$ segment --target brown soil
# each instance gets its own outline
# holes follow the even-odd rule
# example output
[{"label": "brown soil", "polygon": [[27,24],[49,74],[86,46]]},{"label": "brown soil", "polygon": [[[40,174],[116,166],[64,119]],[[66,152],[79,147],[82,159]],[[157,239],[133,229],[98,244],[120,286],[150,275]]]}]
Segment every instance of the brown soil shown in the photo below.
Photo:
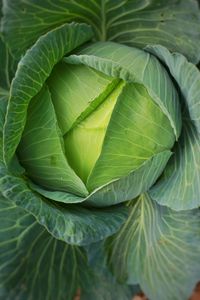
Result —
[{"label": "brown soil", "polygon": [[[190,299],[188,300],[200,300],[200,282],[196,287]],[[142,294],[138,294],[140,295],[135,296],[132,300],[149,300]],[[75,300],[81,300],[80,293],[80,289],[77,293],[77,294],[74,299]]]},{"label": "brown soil", "polygon": [[[198,284],[197,285],[190,299],[188,300],[200,300],[200,283]],[[135,300],[149,300],[143,295],[139,295],[137,296],[136,296],[132,299]],[[78,298],[77,300],[79,300]]]},{"label": "brown soil", "polygon": [[197,284],[196,288],[193,293],[191,298],[189,299],[192,300],[200,300],[200,283],[198,284]]}]

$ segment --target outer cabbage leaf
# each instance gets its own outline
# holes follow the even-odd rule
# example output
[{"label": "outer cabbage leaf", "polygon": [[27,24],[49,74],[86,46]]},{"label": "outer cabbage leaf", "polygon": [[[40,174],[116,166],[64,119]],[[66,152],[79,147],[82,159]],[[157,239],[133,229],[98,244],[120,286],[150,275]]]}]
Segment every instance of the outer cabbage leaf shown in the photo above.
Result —
[{"label": "outer cabbage leaf", "polygon": [[56,238],[71,244],[82,245],[88,244],[102,239],[115,233],[125,221],[127,216],[127,208],[124,206],[117,206],[109,208],[95,209],[84,208],[79,205],[71,205],[63,206],[44,198],[42,198],[28,187],[24,179],[17,176],[14,176],[7,171],[4,166],[0,166],[0,189],[4,197],[11,200],[16,204],[35,216],[37,221],[42,225]]},{"label": "outer cabbage leaf", "polygon": [[100,300],[114,300],[113,296],[116,292],[120,294],[123,300],[131,298],[132,289],[125,285],[115,284],[111,277],[101,273],[101,266],[98,264],[98,270],[88,264],[87,253],[82,247],[72,246],[56,239],[49,234],[43,226],[41,226],[33,216],[7,199],[0,196],[0,216],[1,220],[0,241],[0,299],[18,299],[22,300],[33,299],[44,300],[42,299],[73,300],[77,289],[81,288],[82,299],[93,300],[95,295]]},{"label": "outer cabbage leaf", "polygon": [[89,264],[95,272],[97,280],[93,280],[93,282],[89,285],[87,290],[83,290],[81,293],[81,299],[86,300],[114,300],[118,299],[129,300],[135,295],[141,292],[139,285],[134,285],[120,284],[112,275],[108,267],[104,250],[104,242],[99,242],[94,244],[94,243],[87,246],[85,248],[87,252],[88,262]]},{"label": "outer cabbage leaf", "polygon": [[[134,290],[131,286],[124,284],[120,284],[113,281],[106,277],[101,274],[100,275],[99,282],[98,280],[91,282],[91,283],[88,287],[88,289],[83,290],[81,294],[81,300],[114,300],[118,299],[129,300],[136,294]],[[100,270],[96,270],[97,273]]]},{"label": "outer cabbage leaf", "polygon": [[45,81],[50,74],[54,66],[64,55],[88,40],[93,36],[89,26],[81,24],[66,24],[48,33],[40,38],[32,48],[27,51],[25,56],[20,60],[14,80],[12,82],[8,107],[5,124],[4,131],[3,145],[4,149],[4,159],[7,164],[10,161],[14,154],[21,137],[26,120],[27,108],[31,99],[39,92]]},{"label": "outer cabbage leaf", "polygon": [[0,94],[0,162],[3,162],[3,148],[2,144],[3,138],[3,127],[5,119],[5,117],[7,106],[8,95],[6,95],[6,91],[3,92],[5,93]]},{"label": "outer cabbage leaf", "polygon": [[161,179],[150,191],[151,197],[156,200],[159,204],[168,206],[176,210],[185,210],[200,207],[200,171],[199,167],[200,163],[200,72],[195,66],[187,61],[185,57],[177,53],[172,54],[166,49],[161,46],[155,46],[153,47],[148,47],[147,50],[153,53],[166,64],[177,83],[182,97],[183,115],[183,124],[184,124],[180,139],[174,149],[174,155],[169,162],[165,171],[164,175]]},{"label": "outer cabbage leaf", "polygon": [[[3,129],[7,107],[9,95],[9,93],[7,90],[3,89],[0,88],[0,164],[3,164]],[[10,170],[12,170],[14,174],[20,174],[24,171],[22,167],[20,166],[16,157],[15,155],[12,160],[10,165],[8,166]]]},{"label": "outer cabbage leaf", "polygon": [[[1,89],[0,90],[0,164],[4,165],[3,158],[3,128],[5,121],[5,117],[8,103],[9,93],[7,90]],[[17,158],[16,155],[15,155],[11,161],[11,162],[8,167],[9,170],[13,172],[13,174],[17,174],[18,175],[23,173],[24,171],[24,170],[19,163]]]},{"label": "outer cabbage leaf", "polygon": [[197,67],[191,63],[182,55],[178,53],[171,53],[165,48],[159,45],[155,46],[147,46],[145,49],[149,52],[158,57],[168,68],[171,74],[177,83],[182,97],[183,114],[183,118],[190,119],[195,126],[200,135],[200,73]]},{"label": "outer cabbage leaf", "polygon": [[1,95],[3,90],[8,90],[10,87],[10,82],[13,74],[12,70],[12,66],[13,62],[9,53],[8,49],[3,41],[2,35],[0,33],[0,58],[1,56],[0,65],[0,91]]},{"label": "outer cabbage leaf", "polygon": [[198,8],[197,1],[189,0],[180,0],[176,1],[172,0],[137,0],[133,1],[125,0],[111,0],[107,1],[97,0],[85,0],[65,1],[59,0],[55,2],[48,0],[44,1],[36,0],[20,1],[22,0],[4,0],[4,12],[3,29],[10,46],[14,54],[18,56],[34,43],[38,37],[55,27],[67,22],[75,21],[88,23],[92,26],[95,34],[96,40],[110,40],[127,44],[131,46],[143,47],[147,44],[161,44],[172,50],[185,54],[191,61],[196,62],[199,60],[200,34],[199,24],[200,14]]},{"label": "outer cabbage leaf", "polygon": [[164,173],[160,180],[151,188],[150,193],[151,197],[161,205],[165,205],[177,211],[191,209],[200,207],[200,168],[199,170],[200,162],[200,136],[192,122],[188,120],[188,121],[185,120],[183,127],[182,134],[174,150],[175,152],[171,159],[167,165]]},{"label": "outer cabbage leaf", "polygon": [[150,299],[159,300],[167,300],[171,299],[176,300],[188,299],[194,286],[199,279],[200,267],[198,263],[200,246],[200,221],[199,210],[194,210],[182,212],[176,212],[163,206],[160,206],[150,198],[148,194],[142,194],[136,201],[132,202],[130,215],[127,221],[117,234],[107,240],[106,250],[109,252],[109,262],[112,268],[113,273],[123,282],[134,283],[139,283],[143,291]]},{"label": "outer cabbage leaf", "polygon": [[76,291],[80,284],[80,279],[86,278],[90,275],[88,271],[86,255],[83,250],[75,246],[71,246],[57,240],[50,235],[43,226],[41,226],[33,216],[18,207],[7,199],[3,199],[1,195],[0,204],[1,227],[0,236],[0,243],[1,247],[0,256],[0,295],[2,299],[17,299],[24,300],[29,298],[36,299],[72,299]]},{"label": "outer cabbage leaf", "polygon": [[[11,54],[1,30],[0,31],[0,76],[0,94],[2,93],[2,89],[5,90],[9,90],[12,78],[14,77],[14,75],[16,68],[16,62],[15,58]],[[2,14],[2,1],[0,1],[0,20],[1,22]]]},{"label": "outer cabbage leaf", "polygon": [[[10,51],[7,46],[7,45],[4,40],[5,40],[3,37],[1,23],[0,24],[0,69],[0,95],[2,94],[3,90],[7,90],[10,88],[10,84],[12,79],[13,78],[16,67],[16,62],[14,58],[10,53]],[[3,0],[0,0],[0,23],[2,20],[2,16],[3,18],[2,12]]]}]

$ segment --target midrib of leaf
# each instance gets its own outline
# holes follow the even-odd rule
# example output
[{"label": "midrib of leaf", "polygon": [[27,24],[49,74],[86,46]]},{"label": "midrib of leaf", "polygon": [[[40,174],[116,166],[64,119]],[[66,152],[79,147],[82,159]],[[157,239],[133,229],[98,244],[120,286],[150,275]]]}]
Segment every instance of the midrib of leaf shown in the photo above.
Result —
[{"label": "midrib of leaf", "polygon": [[46,253],[47,253],[48,247],[49,249],[52,242],[53,242],[53,238],[51,236],[48,241],[40,256],[40,257],[37,262],[36,266],[36,270],[33,277],[31,284],[30,290],[30,294],[33,294],[34,289],[36,282],[37,276],[39,272],[40,268],[42,264],[43,259]]},{"label": "midrib of leaf", "polygon": [[107,37],[106,24],[106,2],[105,0],[101,0],[101,21],[102,19],[101,24],[101,35],[100,40],[102,41],[106,41]]},{"label": "midrib of leaf", "polygon": [[0,34],[0,50],[1,54],[0,69],[0,95],[1,93],[1,88],[7,89],[11,88],[10,87],[11,82],[10,77],[12,58],[9,52],[7,45],[2,36],[1,31]]},{"label": "midrib of leaf", "polygon": [[6,83],[9,88],[10,85],[9,72],[8,73],[9,67],[9,61],[8,54],[8,50],[6,47],[6,59],[5,57],[6,62],[5,67],[6,65],[6,70],[5,75],[6,79]]},{"label": "midrib of leaf", "polygon": [[[51,284],[52,278],[52,274],[54,262],[56,254],[57,240],[54,239],[52,245],[53,243],[52,250],[52,254],[49,267],[48,280],[48,286],[52,285]],[[50,289],[48,289],[46,297],[46,299],[51,299],[51,293]]]}]

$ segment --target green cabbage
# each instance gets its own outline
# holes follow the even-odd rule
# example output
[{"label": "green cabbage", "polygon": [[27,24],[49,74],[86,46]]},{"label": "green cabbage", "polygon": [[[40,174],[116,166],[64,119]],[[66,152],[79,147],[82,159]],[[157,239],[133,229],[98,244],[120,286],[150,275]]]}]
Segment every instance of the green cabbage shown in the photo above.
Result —
[{"label": "green cabbage", "polygon": [[2,0],[0,4],[1,31],[0,36],[0,234],[0,299],[15,300],[73,300],[77,290],[81,295],[81,300],[130,300],[132,296],[142,291],[152,300],[188,300],[194,286],[199,279],[200,223],[200,77],[199,67],[200,53],[200,12],[197,0],[122,0],[54,0]]},{"label": "green cabbage", "polygon": [[[151,78],[139,78],[126,81],[119,77],[112,77],[94,68],[88,66],[92,57],[106,53],[107,57],[112,61],[113,54],[119,52],[119,45],[112,43],[101,43],[82,50],[81,54],[76,57],[81,59],[83,54],[88,56],[88,65],[75,64],[65,61],[56,65],[46,84],[45,88],[31,101],[28,112],[26,124],[18,151],[20,161],[27,171],[29,176],[34,182],[51,190],[71,192],[77,195],[85,196],[90,192],[116,180],[128,175],[139,168],[154,156],[173,147],[176,137],[176,133],[173,127],[178,128],[180,111],[178,104],[178,98],[173,83],[160,63],[152,56],[140,50],[120,45],[120,52],[125,54],[128,58],[118,62],[126,73],[126,66],[129,60],[133,60],[135,66],[141,69],[152,68]],[[170,110],[175,110],[176,116],[175,124],[171,124]],[[52,128],[50,133],[48,122],[54,114],[54,133]],[[160,87],[151,82],[161,80]],[[52,180],[52,173],[56,174],[56,178]],[[166,87],[171,87],[168,94]],[[134,72],[131,67],[128,72]],[[165,104],[166,98],[169,104]]]}]

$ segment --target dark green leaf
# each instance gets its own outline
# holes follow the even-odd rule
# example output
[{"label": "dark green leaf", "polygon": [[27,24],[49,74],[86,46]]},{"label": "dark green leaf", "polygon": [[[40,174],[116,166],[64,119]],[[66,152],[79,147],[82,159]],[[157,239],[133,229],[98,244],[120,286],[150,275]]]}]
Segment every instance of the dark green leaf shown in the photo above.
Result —
[{"label": "dark green leaf", "polygon": [[38,224],[34,217],[27,213],[22,209],[18,207],[7,199],[0,198],[0,205],[1,226],[0,235],[0,295],[1,299],[18,299],[22,300],[33,299],[44,300],[42,299],[72,300],[77,289],[80,285],[80,281],[89,276],[86,256],[83,250],[75,246],[71,246],[55,239],[47,232],[45,228]]},{"label": "dark green leaf", "polygon": [[1,56],[0,65],[0,87],[4,89],[9,89],[10,85],[10,81],[8,67],[8,52],[7,48],[4,43],[0,34],[0,58]]},{"label": "dark green leaf", "polygon": [[83,290],[81,294],[81,300],[111,300],[131,300],[133,296],[141,291],[139,285],[132,285],[122,284],[118,283],[111,273],[107,266],[106,257],[104,249],[104,242],[99,242],[94,244],[94,243],[89,245],[85,247],[87,251],[88,261],[90,265],[95,272],[96,276],[95,275],[93,282],[87,287],[89,288]]},{"label": "dark green leaf", "polygon": [[176,53],[172,54],[166,49],[160,46],[151,46],[146,48],[153,53],[166,64],[179,87],[182,98],[183,110],[183,128],[181,136],[174,150],[175,152],[168,164],[164,175],[158,183],[153,188],[150,193],[152,198],[162,205],[166,205],[176,210],[185,210],[199,207],[200,205],[200,154],[200,72],[195,66],[187,61],[186,58],[181,55]]},{"label": "dark green leaf", "polygon": [[2,166],[0,169],[0,189],[5,198],[13,200],[12,201],[17,205],[34,215],[39,223],[43,225],[55,238],[59,239],[71,244],[82,245],[88,244],[102,239],[115,233],[125,221],[127,216],[127,208],[124,206],[118,206],[100,209],[84,208],[79,205],[58,205],[58,203],[50,201],[44,198],[40,198],[40,196],[30,190],[25,181],[21,178],[10,175]]},{"label": "dark green leaf", "polygon": [[200,247],[200,216],[198,210],[194,210],[182,212],[175,212],[168,208],[160,206],[150,198],[148,194],[143,194],[132,204],[129,218],[122,228],[115,236],[110,238],[107,247],[109,254],[109,261],[112,267],[114,274],[122,281],[126,280],[129,283],[139,283],[142,289],[149,298],[155,300],[180,300],[188,298],[194,286],[199,279],[200,269],[200,265],[198,264]]},{"label": "dark green leaf", "polygon": [[162,205],[165,205],[177,211],[198,208],[200,204],[200,136],[195,127],[191,122],[185,120],[181,136],[174,150],[175,152],[166,167],[164,174],[161,178],[156,184],[150,191],[150,194],[152,198]]},{"label": "dark green leaf", "polygon": [[95,271],[95,275],[91,281],[90,279],[90,284],[88,284],[87,289],[83,289],[81,293],[81,300],[122,300],[120,299],[127,300],[131,300],[132,298],[135,294],[135,289],[130,286],[126,284],[120,284],[115,281],[112,277],[107,274],[102,274],[100,271],[101,265],[100,268],[96,268]]},{"label": "dark green leaf", "polygon": [[0,196],[0,216],[1,220],[0,239],[0,298],[9,300],[13,299],[28,300],[26,299],[51,300],[72,300],[78,288],[81,288],[81,299],[90,300],[114,300],[119,296],[124,300],[130,300],[134,291],[130,286],[117,284],[108,272],[102,272],[102,267],[100,264],[99,255],[93,262],[92,266],[88,264],[87,253],[83,248],[69,245],[61,241],[57,240],[48,233],[44,227],[37,223],[36,219],[31,215],[7,199]]},{"label": "dark green leaf", "polygon": [[30,0],[26,1],[18,0],[6,0],[4,3],[4,14],[3,29],[10,46],[15,55],[19,55],[36,41],[39,36],[55,27],[59,26],[64,23],[74,21],[89,23],[94,29],[96,40],[112,40],[132,46],[143,47],[148,44],[161,44],[174,51],[174,50],[184,54],[193,62],[197,62],[200,57],[199,51],[200,43],[200,29],[199,24],[200,14],[198,8],[197,1],[191,0],[167,0],[151,0],[147,1],[143,0],[137,0],[133,1],[125,0],[111,0],[107,1],[97,0],[85,0],[65,1],[59,0],[55,2],[48,0],[44,1],[36,0]]},{"label": "dark green leaf", "polygon": [[8,96],[6,92],[7,91],[2,90],[2,94],[0,89],[0,162],[3,162],[3,147],[2,143],[3,139],[3,128],[5,120],[5,117],[7,105]]},{"label": "dark green leaf", "polygon": [[16,63],[14,59],[9,52],[9,51],[6,45],[3,40],[1,33],[0,34],[0,76],[0,93],[2,93],[2,90],[9,90],[12,78],[13,78],[16,67]]},{"label": "dark green leaf", "polygon": [[[154,46],[146,46],[146,50],[152,53],[160,59],[168,68],[171,74],[177,83],[182,97],[183,111],[183,118],[190,118],[200,134],[200,73],[197,67],[191,63],[187,61],[187,59],[182,55],[178,53],[171,53],[165,48],[159,45]],[[186,106],[186,112],[184,110]]]},{"label": "dark green leaf", "polygon": [[[3,142],[2,144],[3,138],[3,128],[5,120],[6,111],[8,102],[9,94],[10,93],[6,90],[0,88],[0,163],[3,163]],[[16,156],[14,156],[12,160],[10,165],[8,166],[11,171],[15,174],[22,174],[24,170],[23,169],[19,164]]]}]

